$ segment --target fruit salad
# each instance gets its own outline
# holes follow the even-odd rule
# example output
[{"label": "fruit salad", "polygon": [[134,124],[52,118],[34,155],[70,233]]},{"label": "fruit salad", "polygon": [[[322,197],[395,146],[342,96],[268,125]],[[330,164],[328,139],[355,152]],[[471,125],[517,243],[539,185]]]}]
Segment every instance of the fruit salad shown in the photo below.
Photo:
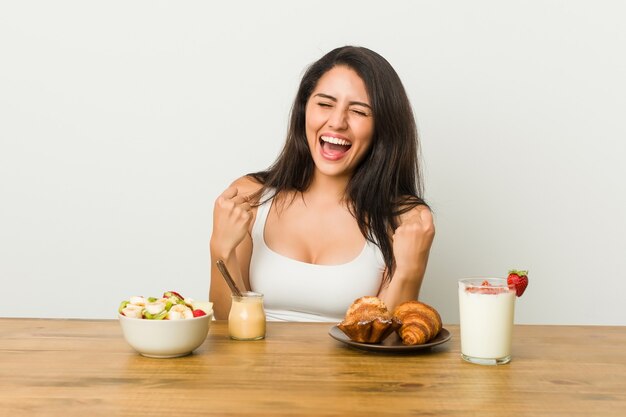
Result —
[{"label": "fruit salad", "polygon": [[161,298],[137,296],[133,296],[128,300],[122,301],[119,307],[118,312],[126,317],[133,318],[155,320],[173,320],[186,319],[203,316],[212,313],[212,303],[195,301],[189,298],[185,298],[177,292],[173,291],[166,291]]}]

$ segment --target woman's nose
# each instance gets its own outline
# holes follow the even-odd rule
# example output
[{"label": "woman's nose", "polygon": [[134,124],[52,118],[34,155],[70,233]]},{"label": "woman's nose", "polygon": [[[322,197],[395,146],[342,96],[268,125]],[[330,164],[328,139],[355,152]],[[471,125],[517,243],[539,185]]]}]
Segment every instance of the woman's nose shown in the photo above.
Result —
[{"label": "woman's nose", "polygon": [[330,115],[328,122],[329,127],[336,129],[343,129],[347,128],[347,111],[346,111],[338,106],[336,106],[333,111]]}]

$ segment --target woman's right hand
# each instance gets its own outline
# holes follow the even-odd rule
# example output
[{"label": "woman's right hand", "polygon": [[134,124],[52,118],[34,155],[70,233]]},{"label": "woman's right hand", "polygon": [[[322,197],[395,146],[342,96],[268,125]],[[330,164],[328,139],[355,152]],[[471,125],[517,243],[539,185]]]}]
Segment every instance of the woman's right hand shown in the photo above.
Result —
[{"label": "woman's right hand", "polygon": [[252,218],[251,206],[246,196],[239,194],[239,189],[235,186],[231,186],[222,193],[215,201],[213,216],[213,230],[211,240],[211,250],[221,258],[226,259],[244,239],[249,232],[249,228]]}]

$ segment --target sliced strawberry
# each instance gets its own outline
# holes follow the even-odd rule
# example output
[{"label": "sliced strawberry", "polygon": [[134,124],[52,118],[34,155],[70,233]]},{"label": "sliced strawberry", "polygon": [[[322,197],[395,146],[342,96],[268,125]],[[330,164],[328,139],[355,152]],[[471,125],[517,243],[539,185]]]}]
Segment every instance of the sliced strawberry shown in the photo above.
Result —
[{"label": "sliced strawberry", "polygon": [[499,294],[503,293],[507,291],[507,287],[498,287],[494,286],[487,280],[483,280],[480,286],[470,287],[466,288],[466,292],[480,294]]},{"label": "sliced strawberry", "polygon": [[507,280],[508,285],[516,290],[517,297],[519,297],[523,294],[526,289],[528,285],[528,275],[527,277],[528,271],[526,270],[510,270]]},{"label": "sliced strawberry", "polygon": [[494,287],[488,280],[484,280],[481,284],[481,288],[478,288],[478,292],[482,294],[497,294],[502,293],[504,289],[501,287]]},{"label": "sliced strawberry", "polygon": [[184,302],[184,297],[178,293],[174,291],[167,291],[163,294],[163,298],[175,298],[176,302],[176,303],[180,303]]},{"label": "sliced strawberry", "polygon": [[471,286],[466,288],[465,291],[471,293],[486,293],[487,288],[480,288],[483,287],[489,287],[490,283],[486,280],[485,280],[479,285],[481,286]]},{"label": "sliced strawberry", "polygon": [[206,316],[206,314],[203,310],[199,309],[195,309],[194,311],[193,309],[193,317],[197,317]]}]

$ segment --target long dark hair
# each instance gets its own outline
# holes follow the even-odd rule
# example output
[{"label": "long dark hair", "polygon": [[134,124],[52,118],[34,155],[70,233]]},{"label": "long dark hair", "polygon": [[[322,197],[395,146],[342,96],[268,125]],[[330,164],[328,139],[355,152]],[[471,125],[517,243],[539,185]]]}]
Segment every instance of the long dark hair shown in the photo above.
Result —
[{"label": "long dark hair", "polygon": [[346,188],[346,199],[349,208],[365,238],[379,246],[383,255],[386,267],[384,282],[389,281],[395,268],[392,246],[391,234],[398,225],[398,216],[419,205],[425,205],[422,195],[423,189],[419,162],[419,144],[415,120],[409,100],[399,77],[387,60],[375,52],[363,47],[345,46],[333,50],[311,65],[303,76],[292,108],[286,142],[283,149],[274,164],[265,171],[248,174],[264,185],[253,197],[260,204],[260,196],[268,189],[275,189],[275,195],[283,191],[305,192],[313,178],[314,166],[305,132],[305,112],[307,103],[320,78],[333,67],[342,65],[353,69],[364,81],[372,109],[374,124],[372,143],[368,153],[356,169]]}]

